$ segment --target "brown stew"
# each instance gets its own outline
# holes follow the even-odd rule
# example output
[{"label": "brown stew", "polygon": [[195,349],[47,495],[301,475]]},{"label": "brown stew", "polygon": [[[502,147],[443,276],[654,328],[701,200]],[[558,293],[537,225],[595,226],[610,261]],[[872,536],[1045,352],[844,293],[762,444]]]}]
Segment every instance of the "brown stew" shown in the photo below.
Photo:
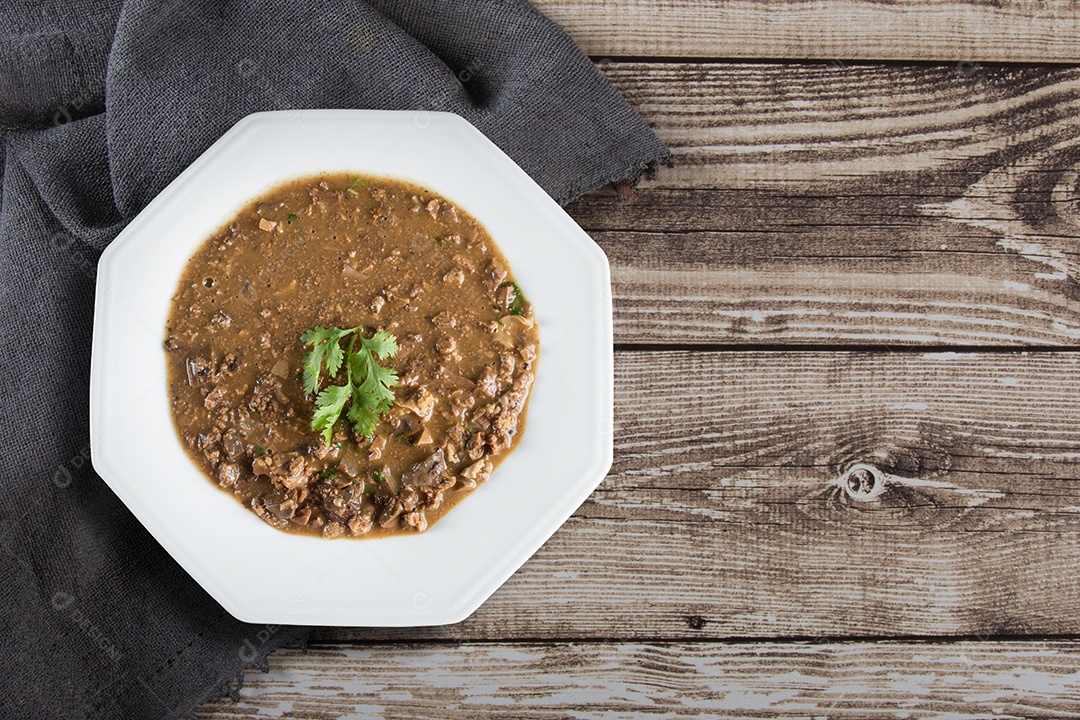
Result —
[{"label": "brown stew", "polygon": [[[531,308],[490,236],[474,218],[427,189],[386,178],[328,175],[283,184],[252,202],[190,258],[172,301],[165,342],[172,416],[191,458],[215,482],[276,529],[332,537],[367,537],[425,530],[492,473],[521,437],[538,351],[538,336]],[[378,364],[397,371],[393,405],[382,413],[370,437],[360,437],[343,412],[328,444],[312,426],[315,395],[305,393],[301,368],[307,352],[300,335],[315,327],[355,328],[366,339],[381,330],[395,335],[399,351]],[[345,368],[330,378],[324,368],[319,387],[344,382]]]}]

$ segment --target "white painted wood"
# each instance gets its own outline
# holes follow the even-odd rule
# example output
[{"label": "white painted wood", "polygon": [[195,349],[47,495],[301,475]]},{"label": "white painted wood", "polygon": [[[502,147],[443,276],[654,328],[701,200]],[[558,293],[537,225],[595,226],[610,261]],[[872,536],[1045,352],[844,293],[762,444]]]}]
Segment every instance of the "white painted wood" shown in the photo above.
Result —
[{"label": "white painted wood", "polygon": [[800,644],[592,643],[353,646],[319,645],[306,652],[285,649],[270,656],[270,674],[249,673],[238,704],[225,700],[202,707],[196,716],[201,720],[239,720],[243,718],[432,718],[473,720],[480,717],[533,718],[619,718],[666,717],[718,718],[769,717],[974,720],[992,717],[1070,717],[1080,713],[1080,647],[1071,642],[963,643],[944,645],[909,643]]}]

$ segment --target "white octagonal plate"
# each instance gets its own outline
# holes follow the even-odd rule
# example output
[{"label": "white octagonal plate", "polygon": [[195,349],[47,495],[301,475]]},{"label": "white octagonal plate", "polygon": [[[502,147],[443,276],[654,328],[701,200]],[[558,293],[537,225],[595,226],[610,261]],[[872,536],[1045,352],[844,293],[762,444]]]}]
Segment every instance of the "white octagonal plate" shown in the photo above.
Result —
[{"label": "white octagonal plate", "polygon": [[[253,114],[239,122],[162,192],[110,245],[99,262],[94,325],[91,388],[91,445],[94,468],[171,555],[234,617],[255,623],[390,626],[449,624],[468,617],[557,530],[603,479],[612,463],[613,359],[609,268],[603,252],[531,178],[469,123],[453,114],[346,110],[313,110]],[[397,178],[420,184],[452,200],[479,220],[496,241],[533,306],[540,333],[540,354],[525,432],[518,447],[485,483],[424,534],[369,540],[332,540],[284,533],[270,527],[205,478],[190,461],[174,430],[167,401],[165,356],[162,345],[167,314],[184,265],[198,246],[252,198],[284,181],[324,172],[355,172]]]}]

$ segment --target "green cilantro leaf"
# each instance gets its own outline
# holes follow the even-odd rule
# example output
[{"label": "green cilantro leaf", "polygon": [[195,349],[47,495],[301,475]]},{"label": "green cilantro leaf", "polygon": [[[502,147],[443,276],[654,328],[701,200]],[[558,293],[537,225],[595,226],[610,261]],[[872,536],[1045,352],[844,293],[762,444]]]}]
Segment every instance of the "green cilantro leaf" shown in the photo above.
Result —
[{"label": "green cilantro leaf", "polygon": [[350,390],[348,386],[329,385],[316,396],[316,409],[313,415],[311,424],[312,430],[321,431],[326,445],[330,442],[335,424],[340,416],[345,404],[350,399]]},{"label": "green cilantro leaf", "polygon": [[[379,365],[378,360],[386,360],[394,356],[399,348],[394,334],[383,331],[374,333],[371,338],[364,338],[361,326],[349,329],[316,327],[301,334],[301,342],[312,349],[303,358],[303,382],[306,395],[316,394],[311,426],[313,430],[321,432],[326,445],[331,441],[334,425],[338,422],[347,402],[350,406],[345,417],[359,436],[370,437],[374,434],[380,415],[392,407],[394,400],[393,386],[399,384],[396,370]],[[323,366],[332,381],[344,366],[346,370],[345,385],[328,385],[319,391]],[[351,335],[347,352],[342,349],[339,341]]]},{"label": "green cilantro leaf", "polygon": [[362,345],[381,360],[385,360],[395,355],[398,349],[397,341],[395,336],[388,332],[382,331],[376,333],[369,339],[360,338]]},{"label": "green cilantro leaf", "polygon": [[336,375],[340,369],[344,359],[344,353],[339,343],[340,336],[331,342],[326,353],[325,362],[328,374],[332,377]]}]

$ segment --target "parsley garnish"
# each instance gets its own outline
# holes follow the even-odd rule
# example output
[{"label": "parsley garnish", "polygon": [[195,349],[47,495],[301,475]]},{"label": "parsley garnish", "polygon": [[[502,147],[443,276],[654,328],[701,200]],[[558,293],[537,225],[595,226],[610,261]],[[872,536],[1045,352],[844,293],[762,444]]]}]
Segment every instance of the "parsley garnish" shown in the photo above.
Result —
[{"label": "parsley garnish", "polygon": [[299,219],[299,216],[295,213],[290,213],[287,217],[287,221],[291,223],[291,222]]},{"label": "parsley garnish", "polygon": [[524,315],[526,302],[525,297],[521,289],[515,282],[508,281],[501,284],[499,287],[512,287],[514,294],[514,298],[509,308],[509,312],[513,315]]},{"label": "parsley garnish", "polygon": [[374,480],[378,483],[385,482],[385,478],[384,474],[380,471],[377,470],[372,473]]},{"label": "parsley garnish", "polygon": [[[303,385],[306,394],[315,394],[315,409],[311,423],[312,429],[321,432],[326,444],[330,443],[334,426],[348,402],[349,406],[346,417],[358,435],[370,438],[374,433],[380,414],[389,410],[395,400],[391,388],[399,383],[395,369],[380,366],[375,359],[384,360],[395,355],[398,348],[395,336],[387,332],[377,332],[369,339],[363,337],[362,326],[349,329],[316,327],[300,335],[301,343],[312,348],[303,358]],[[330,379],[335,378],[342,367],[346,369],[345,385],[328,385],[319,391],[321,372],[324,366]],[[348,351],[343,351],[339,341],[350,336]]]}]

